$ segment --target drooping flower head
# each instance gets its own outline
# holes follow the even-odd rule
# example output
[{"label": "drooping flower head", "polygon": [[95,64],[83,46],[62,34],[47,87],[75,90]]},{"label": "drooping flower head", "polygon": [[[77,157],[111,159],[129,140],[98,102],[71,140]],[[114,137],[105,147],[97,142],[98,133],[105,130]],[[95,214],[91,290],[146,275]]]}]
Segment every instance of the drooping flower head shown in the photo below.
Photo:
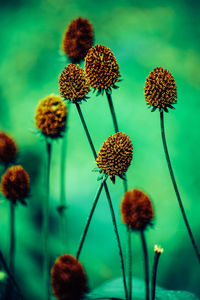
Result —
[{"label": "drooping flower head", "polygon": [[114,55],[109,48],[106,47],[102,45],[96,45],[89,50],[85,58],[85,68],[87,76],[89,80],[89,82],[92,88],[97,89],[99,93],[103,93],[104,90],[108,92],[108,93],[111,92],[111,88],[117,88],[116,83],[116,82],[120,81],[119,76],[120,78],[119,67],[117,61]]},{"label": "drooping flower head", "polygon": [[92,46],[94,38],[93,34],[93,30],[92,26],[88,20],[80,17],[75,19],[74,19],[69,25],[66,30],[63,40],[62,45],[63,50],[73,63],[80,63],[80,61],[84,59],[88,51]]},{"label": "drooping flower head", "polygon": [[25,204],[25,198],[27,198],[29,191],[30,183],[29,176],[22,166],[18,165],[17,166],[13,166],[7,169],[1,180],[1,190],[4,196],[8,199],[14,204],[18,201],[19,201],[23,204]]},{"label": "drooping flower head", "polygon": [[59,79],[59,83],[60,95],[66,99],[71,101],[75,103],[76,102],[82,102],[80,101],[85,100],[88,98],[87,95],[89,93],[90,89],[89,83],[84,70],[79,65],[75,65],[71,63],[66,67],[65,67],[63,71],[61,73]]},{"label": "drooping flower head", "polygon": [[101,169],[102,172],[110,176],[111,181],[115,183],[115,176],[120,176],[122,179],[123,177],[131,163],[133,155],[133,146],[129,136],[124,133],[119,132],[117,133],[112,135],[108,137],[106,141],[103,144],[100,149],[96,159],[97,167]]},{"label": "drooping flower head", "polygon": [[65,130],[66,124],[66,120],[67,110],[66,105],[63,100],[59,96],[52,94],[51,94],[40,101],[36,109],[35,116],[35,122],[36,126],[41,132],[44,136],[52,138],[57,138],[62,136],[62,132]]},{"label": "drooping flower head", "polygon": [[72,256],[68,254],[65,254],[57,258],[51,270],[51,278],[53,293],[56,298],[60,300],[80,300],[87,291],[87,278],[84,270],[81,264],[77,259]]},{"label": "drooping flower head", "polygon": [[177,90],[176,83],[173,76],[172,75],[169,71],[165,69],[164,71],[162,67],[157,67],[152,71],[146,79],[144,90],[145,97],[147,105],[151,106],[153,107],[152,111],[154,111],[158,108],[161,112],[163,110],[167,112],[168,112],[168,108],[175,108],[171,105],[177,103]]},{"label": "drooping flower head", "polygon": [[11,163],[15,160],[17,152],[17,148],[16,144],[13,139],[3,132],[0,132],[0,162],[6,164]]},{"label": "drooping flower head", "polygon": [[126,192],[123,197],[121,203],[121,214],[123,223],[125,224],[133,230],[145,230],[148,225],[151,225],[152,220],[154,216],[153,208],[152,205],[151,201],[147,195],[143,192],[140,190],[136,189],[132,189],[132,190]]}]

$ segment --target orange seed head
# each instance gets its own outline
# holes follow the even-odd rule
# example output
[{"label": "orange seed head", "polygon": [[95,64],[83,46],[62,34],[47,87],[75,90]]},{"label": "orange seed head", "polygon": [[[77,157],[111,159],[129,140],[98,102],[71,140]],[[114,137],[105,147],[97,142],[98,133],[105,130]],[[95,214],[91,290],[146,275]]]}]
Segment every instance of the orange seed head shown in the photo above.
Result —
[{"label": "orange seed head", "polygon": [[13,162],[16,156],[17,152],[17,148],[16,144],[13,140],[13,139],[8,136],[8,135],[3,132],[0,132],[0,162],[6,164]]}]

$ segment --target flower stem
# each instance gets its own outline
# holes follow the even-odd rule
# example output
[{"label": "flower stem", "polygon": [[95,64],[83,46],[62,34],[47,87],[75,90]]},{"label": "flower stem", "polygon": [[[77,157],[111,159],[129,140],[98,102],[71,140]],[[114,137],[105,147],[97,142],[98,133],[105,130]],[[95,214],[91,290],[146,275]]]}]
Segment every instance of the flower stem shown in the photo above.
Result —
[{"label": "flower stem", "polygon": [[173,171],[169,155],[166,141],[164,125],[164,117],[163,112],[164,111],[160,112],[160,116],[161,132],[163,145],[166,159],[172,182],[176,195],[179,205],[188,233],[195,252],[198,260],[200,264],[200,254],[194,238],[188,221],[186,215],[184,208],[179,192],[178,187],[176,183],[175,177]]},{"label": "flower stem", "polygon": [[156,252],[155,250],[154,259],[152,273],[152,285],[151,296],[151,300],[154,300],[155,298],[156,282],[157,271],[158,263],[160,256],[162,252]]},{"label": "flower stem", "polygon": [[[121,245],[117,228],[117,226],[114,211],[108,188],[106,182],[103,183],[107,198],[108,200],[111,213],[113,223],[116,236],[118,244],[120,255],[121,263],[122,267],[123,279],[125,292],[126,300],[128,300],[128,294],[127,290],[125,272],[124,261],[122,252]],[[88,139],[93,155],[96,160],[97,155],[90,135],[86,124],[79,104],[77,102],[76,105],[81,121]]]},{"label": "flower stem", "polygon": [[144,265],[145,275],[146,291],[146,295],[145,299],[148,300],[149,300],[149,271],[148,258],[148,254],[146,241],[144,233],[144,230],[141,230],[141,239],[143,248],[144,256]]},{"label": "flower stem", "polygon": [[9,263],[9,267],[10,271],[14,274],[15,270],[15,206],[11,201],[10,206],[10,242],[9,259],[10,259]]},{"label": "flower stem", "polygon": [[44,202],[43,221],[43,252],[44,250],[43,257],[43,263],[44,283],[44,299],[50,300],[49,299],[50,295],[49,294],[49,254],[48,243],[49,227],[48,223],[49,219],[49,191],[50,175],[50,171],[51,155],[52,147],[51,143],[47,140],[46,142],[47,158],[47,172],[46,191],[46,198]]},{"label": "flower stem", "polygon": [[128,258],[129,274],[129,300],[133,299],[132,298],[132,251],[131,236],[131,228],[127,226],[127,230],[128,242]]},{"label": "flower stem", "polygon": [[78,249],[76,256],[77,259],[79,259],[80,254],[86,237],[91,221],[93,215],[101,193],[103,186],[104,181],[108,180],[107,179],[107,175],[101,182],[96,193],[95,199],[91,210],[87,220],[85,228],[82,235]]}]

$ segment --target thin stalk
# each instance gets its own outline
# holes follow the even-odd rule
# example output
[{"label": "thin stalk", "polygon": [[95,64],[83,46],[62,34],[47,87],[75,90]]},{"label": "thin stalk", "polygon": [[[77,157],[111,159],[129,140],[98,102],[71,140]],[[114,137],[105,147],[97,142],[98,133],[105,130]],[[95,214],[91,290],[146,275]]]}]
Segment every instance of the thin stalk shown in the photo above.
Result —
[{"label": "thin stalk", "polygon": [[178,186],[177,186],[174,174],[171,163],[170,158],[168,151],[165,134],[164,123],[164,117],[163,112],[164,111],[160,112],[160,116],[161,132],[163,145],[166,159],[172,182],[176,195],[179,205],[188,233],[192,244],[198,260],[200,264],[200,254],[196,243],[194,238],[188,221],[186,215],[182,201],[179,193]]},{"label": "thin stalk", "polygon": [[128,242],[128,259],[129,275],[129,284],[128,282],[129,290],[129,300],[133,299],[132,298],[132,252],[131,235],[131,228],[127,226],[127,230]]},{"label": "thin stalk", "polygon": [[92,218],[99,198],[102,190],[104,181],[108,180],[106,176],[101,182],[96,193],[95,198],[93,203],[92,208],[88,217],[85,228],[82,235],[76,256],[77,259],[79,259],[80,254],[86,237],[91,221]]},{"label": "thin stalk", "polygon": [[9,267],[10,271],[14,274],[15,270],[15,250],[16,246],[15,239],[15,206],[11,201],[10,206],[10,242],[9,259]]},{"label": "thin stalk", "polygon": [[46,189],[46,198],[44,202],[43,223],[43,263],[44,283],[44,299],[50,300],[49,285],[49,252],[48,245],[49,225],[48,223],[49,219],[49,195],[50,175],[50,169],[52,146],[50,142],[47,139],[46,143],[47,157],[47,170]]},{"label": "thin stalk", "polygon": [[141,239],[143,248],[144,256],[144,267],[145,275],[146,291],[146,295],[145,299],[147,300],[151,299],[149,297],[149,272],[148,255],[147,246],[145,237],[144,232],[144,230],[141,230]]},{"label": "thin stalk", "polygon": [[162,251],[159,252],[155,251],[154,258],[152,273],[152,284],[151,288],[152,286],[151,293],[151,300],[154,300],[155,299],[156,283],[156,279],[157,273],[158,263],[160,256],[162,252]]},{"label": "thin stalk", "polygon": [[[121,245],[117,228],[114,211],[108,188],[106,182],[103,183],[107,198],[108,200],[111,213],[113,224],[117,240],[119,249],[121,262],[122,268],[123,277],[124,285],[126,300],[128,300],[128,295],[126,281],[125,272],[124,261],[122,252]],[[95,161],[97,156],[97,155],[90,135],[86,124],[84,118],[79,104],[77,102],[76,104],[77,110],[79,115],[84,129],[90,145]]]}]

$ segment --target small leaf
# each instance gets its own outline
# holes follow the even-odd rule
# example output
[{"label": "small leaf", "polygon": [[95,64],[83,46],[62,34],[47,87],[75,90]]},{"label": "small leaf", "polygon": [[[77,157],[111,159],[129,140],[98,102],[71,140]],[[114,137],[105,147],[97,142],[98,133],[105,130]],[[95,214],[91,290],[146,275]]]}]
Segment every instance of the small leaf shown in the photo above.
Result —
[{"label": "small leaf", "polygon": [[158,108],[154,106],[151,111],[152,112],[153,112]]},{"label": "small leaf", "polygon": [[100,174],[97,178],[97,181],[99,181],[103,179],[104,178],[104,174]]}]

